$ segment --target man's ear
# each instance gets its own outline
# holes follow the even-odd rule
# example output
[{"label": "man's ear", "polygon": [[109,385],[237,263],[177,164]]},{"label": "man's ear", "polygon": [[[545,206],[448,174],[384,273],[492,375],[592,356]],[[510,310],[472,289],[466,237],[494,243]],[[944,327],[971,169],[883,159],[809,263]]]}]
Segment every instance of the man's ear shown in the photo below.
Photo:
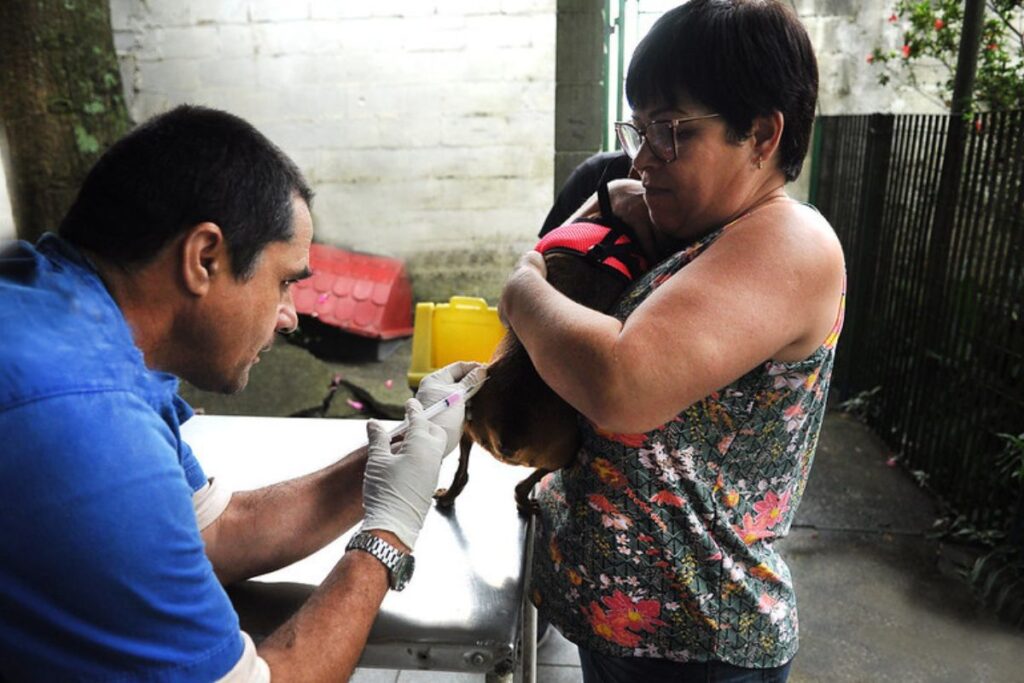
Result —
[{"label": "man's ear", "polygon": [[776,152],[779,146],[784,128],[784,115],[777,110],[768,115],[755,117],[753,123],[751,134],[754,146],[755,164],[759,161],[769,161]]},{"label": "man's ear", "polygon": [[185,234],[181,243],[180,252],[182,259],[180,264],[182,281],[187,291],[196,296],[203,296],[209,291],[213,277],[228,268],[227,249],[226,241],[219,226],[210,222],[203,222],[192,227]]}]

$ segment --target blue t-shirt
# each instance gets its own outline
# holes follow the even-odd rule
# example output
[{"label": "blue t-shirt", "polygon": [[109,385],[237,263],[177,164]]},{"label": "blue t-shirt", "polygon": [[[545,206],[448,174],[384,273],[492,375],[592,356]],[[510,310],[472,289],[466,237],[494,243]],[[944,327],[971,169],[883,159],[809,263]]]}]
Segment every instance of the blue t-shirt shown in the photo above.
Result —
[{"label": "blue t-shirt", "polygon": [[34,247],[24,242],[8,244],[0,258],[0,539],[0,680],[213,680],[230,671],[244,650],[237,617],[206,556],[192,506],[192,493],[205,483],[205,474],[178,430],[193,412],[177,395],[175,377],[147,369],[123,315],[93,268],[72,246],[49,234]]}]

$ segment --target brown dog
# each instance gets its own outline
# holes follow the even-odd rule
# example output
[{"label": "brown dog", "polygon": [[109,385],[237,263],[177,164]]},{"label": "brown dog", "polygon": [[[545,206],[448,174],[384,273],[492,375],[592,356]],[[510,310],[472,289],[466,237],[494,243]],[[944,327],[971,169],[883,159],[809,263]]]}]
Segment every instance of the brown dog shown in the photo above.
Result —
[{"label": "brown dog", "polygon": [[[579,444],[577,412],[557,395],[538,375],[526,351],[514,333],[509,330],[496,349],[487,371],[488,380],[470,402],[464,434],[460,446],[459,466],[450,488],[439,490],[435,496],[440,507],[451,506],[468,481],[468,455],[473,443],[478,443],[502,462],[538,469],[515,488],[515,498],[520,511],[533,511],[529,496],[534,485],[546,474],[569,464],[575,459]],[[571,299],[596,310],[606,311],[615,303],[630,280],[623,274],[586,256],[549,250],[544,254],[548,282]],[[610,200],[606,209],[635,232],[628,257],[650,262],[654,249],[641,187],[634,180],[609,183]],[[634,266],[633,277],[639,276]]]}]

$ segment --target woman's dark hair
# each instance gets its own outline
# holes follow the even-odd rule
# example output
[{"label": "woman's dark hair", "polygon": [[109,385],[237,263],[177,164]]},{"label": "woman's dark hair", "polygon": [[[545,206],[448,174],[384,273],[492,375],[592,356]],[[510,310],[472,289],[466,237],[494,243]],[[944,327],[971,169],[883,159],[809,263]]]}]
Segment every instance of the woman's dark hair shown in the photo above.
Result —
[{"label": "woman's dark hair", "polygon": [[292,198],[297,195],[308,204],[313,194],[293,161],[245,120],[222,111],[184,104],[147,121],[110,147],[91,169],[59,229],[61,237],[124,268],[147,263],[178,234],[202,222],[215,222],[222,230],[228,246],[234,276],[242,280],[252,276],[258,256],[269,242],[290,240],[293,229]]},{"label": "woman's dark hair", "polygon": [[684,94],[723,116],[736,140],[749,135],[755,117],[781,111],[785,121],[780,147],[780,166],[788,181],[796,180],[800,172],[810,139],[817,97],[818,71],[812,46],[804,28],[790,8],[773,0],[692,0],[663,15],[639,44],[629,66],[626,83],[628,103],[635,109],[664,104],[673,105]]}]

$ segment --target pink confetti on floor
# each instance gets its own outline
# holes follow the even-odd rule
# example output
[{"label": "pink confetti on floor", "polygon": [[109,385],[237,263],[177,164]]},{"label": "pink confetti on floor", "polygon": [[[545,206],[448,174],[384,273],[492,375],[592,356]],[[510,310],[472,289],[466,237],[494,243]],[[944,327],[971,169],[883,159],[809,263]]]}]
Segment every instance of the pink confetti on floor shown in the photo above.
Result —
[{"label": "pink confetti on floor", "polygon": [[391,389],[392,388],[394,383],[392,379],[387,379],[385,382],[385,387],[389,389]]},{"label": "pink confetti on floor", "polygon": [[364,404],[361,402],[350,398],[346,400],[347,404],[354,409],[361,412],[364,408]]}]

